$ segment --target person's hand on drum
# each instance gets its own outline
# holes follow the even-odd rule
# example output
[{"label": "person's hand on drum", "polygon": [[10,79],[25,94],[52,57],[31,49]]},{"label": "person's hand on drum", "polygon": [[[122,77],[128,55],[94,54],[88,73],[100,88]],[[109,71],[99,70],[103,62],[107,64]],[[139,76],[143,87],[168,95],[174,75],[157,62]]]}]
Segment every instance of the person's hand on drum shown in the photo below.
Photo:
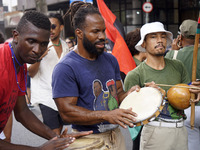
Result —
[{"label": "person's hand on drum", "polygon": [[105,120],[107,120],[109,123],[114,124],[118,124],[124,128],[127,128],[126,124],[127,125],[130,127],[133,127],[134,126],[132,122],[136,122],[136,119],[133,117],[137,117],[137,114],[132,111],[132,108],[128,109],[116,109],[111,111],[107,111],[109,112],[104,116]]},{"label": "person's hand on drum", "polygon": [[93,133],[92,129],[91,131],[88,131],[78,132],[70,133],[66,133],[68,132],[68,128],[65,128],[65,129],[60,136],[61,137],[73,137],[77,139],[77,138],[88,135]]},{"label": "person's hand on drum", "polygon": [[40,150],[62,150],[67,148],[67,146],[68,148],[70,144],[74,142],[75,138],[71,137],[61,138],[55,137],[53,138],[37,148]]},{"label": "person's hand on drum", "polygon": [[153,80],[152,82],[145,83],[145,87],[152,87],[157,89],[162,93],[163,99],[166,95],[166,91],[165,90],[161,88],[157,85],[156,84]]},{"label": "person's hand on drum", "polygon": [[159,85],[158,87],[154,81],[151,82],[145,83],[145,87],[151,87],[155,88],[159,90],[160,89]]},{"label": "person's hand on drum", "polygon": [[128,95],[134,91],[139,92],[140,91],[140,87],[137,85],[132,87],[127,91],[127,95]]},{"label": "person's hand on drum", "polygon": [[196,99],[192,101],[196,103],[199,102],[200,98],[200,85],[200,81],[193,81],[191,85],[189,86],[194,87],[195,87],[199,88],[199,89],[189,89],[190,92],[196,94],[197,95],[197,99]]}]

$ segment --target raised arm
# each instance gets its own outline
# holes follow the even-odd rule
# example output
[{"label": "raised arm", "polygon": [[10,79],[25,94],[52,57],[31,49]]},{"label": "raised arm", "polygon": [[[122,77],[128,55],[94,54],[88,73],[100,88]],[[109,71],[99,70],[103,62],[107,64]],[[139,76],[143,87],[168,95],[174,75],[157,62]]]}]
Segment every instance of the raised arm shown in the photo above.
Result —
[{"label": "raised arm", "polygon": [[32,78],[36,75],[39,69],[40,63],[41,62],[37,62],[33,64],[31,64],[28,68],[28,75]]},{"label": "raised arm", "polygon": [[40,58],[38,61],[38,62],[35,63],[30,65],[28,68],[28,75],[33,78],[37,73],[39,69],[40,63],[42,61],[43,57],[44,57],[48,54],[49,48],[52,46],[49,46],[45,52]]}]

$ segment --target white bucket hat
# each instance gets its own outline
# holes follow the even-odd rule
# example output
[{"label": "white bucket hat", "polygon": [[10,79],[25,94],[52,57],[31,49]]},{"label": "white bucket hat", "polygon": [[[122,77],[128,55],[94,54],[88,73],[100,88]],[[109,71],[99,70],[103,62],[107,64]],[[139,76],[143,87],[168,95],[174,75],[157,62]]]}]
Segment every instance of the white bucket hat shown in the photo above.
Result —
[{"label": "white bucket hat", "polygon": [[173,38],[173,34],[170,32],[165,30],[163,24],[159,22],[154,22],[150,23],[147,23],[141,27],[140,31],[141,39],[136,45],[135,47],[138,51],[145,52],[146,52],[146,49],[141,46],[143,43],[146,35],[151,33],[160,32],[166,32],[167,36],[167,46],[171,46],[170,45],[172,42]]}]

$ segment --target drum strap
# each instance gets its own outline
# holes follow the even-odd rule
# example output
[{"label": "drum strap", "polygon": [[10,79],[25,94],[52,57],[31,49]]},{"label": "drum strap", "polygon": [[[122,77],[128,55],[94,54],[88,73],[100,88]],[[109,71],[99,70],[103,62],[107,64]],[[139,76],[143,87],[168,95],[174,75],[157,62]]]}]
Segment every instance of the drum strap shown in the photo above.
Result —
[{"label": "drum strap", "polygon": [[173,60],[174,59],[176,59],[177,58],[178,50],[174,50]]}]

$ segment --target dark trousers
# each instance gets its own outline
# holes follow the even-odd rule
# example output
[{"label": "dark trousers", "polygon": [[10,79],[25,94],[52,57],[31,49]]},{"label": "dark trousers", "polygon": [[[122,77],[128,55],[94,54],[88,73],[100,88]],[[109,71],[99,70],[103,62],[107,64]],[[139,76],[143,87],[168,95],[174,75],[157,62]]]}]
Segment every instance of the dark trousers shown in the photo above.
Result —
[{"label": "dark trousers", "polygon": [[134,141],[133,142],[133,146],[132,150],[139,150],[140,146],[140,139],[142,128],[141,129],[138,135]]}]

